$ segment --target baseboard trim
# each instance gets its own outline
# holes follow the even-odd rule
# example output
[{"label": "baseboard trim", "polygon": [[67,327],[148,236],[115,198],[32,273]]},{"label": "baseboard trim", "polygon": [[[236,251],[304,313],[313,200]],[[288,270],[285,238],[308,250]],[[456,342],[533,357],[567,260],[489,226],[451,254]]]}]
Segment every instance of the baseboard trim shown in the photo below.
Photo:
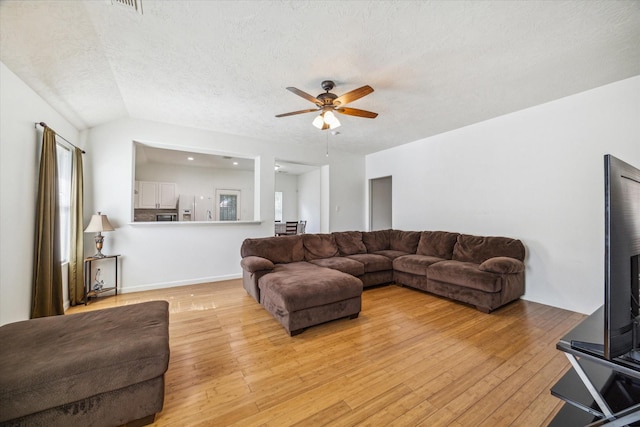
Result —
[{"label": "baseboard trim", "polygon": [[242,274],[230,274],[232,275],[219,276],[215,276],[192,279],[167,282],[163,282],[140,285],[129,286],[123,287],[118,289],[118,293],[130,293],[137,292],[160,289],[191,285],[204,283],[215,282],[238,279],[242,278]]}]

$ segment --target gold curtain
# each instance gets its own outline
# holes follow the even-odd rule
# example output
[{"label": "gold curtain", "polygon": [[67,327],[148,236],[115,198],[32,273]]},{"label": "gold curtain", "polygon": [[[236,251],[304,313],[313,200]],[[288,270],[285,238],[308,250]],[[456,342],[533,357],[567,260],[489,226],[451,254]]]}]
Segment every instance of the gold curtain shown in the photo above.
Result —
[{"label": "gold curtain", "polygon": [[44,130],[40,163],[36,218],[34,265],[31,318],[35,318],[63,314],[63,299],[60,248],[60,234],[58,216],[58,186],[55,132],[46,126]]},{"label": "gold curtain", "polygon": [[74,306],[82,302],[84,298],[84,290],[83,261],[84,257],[83,236],[83,173],[82,152],[79,148],[75,148],[73,152],[71,189],[70,230],[69,286],[69,297],[70,305]]}]

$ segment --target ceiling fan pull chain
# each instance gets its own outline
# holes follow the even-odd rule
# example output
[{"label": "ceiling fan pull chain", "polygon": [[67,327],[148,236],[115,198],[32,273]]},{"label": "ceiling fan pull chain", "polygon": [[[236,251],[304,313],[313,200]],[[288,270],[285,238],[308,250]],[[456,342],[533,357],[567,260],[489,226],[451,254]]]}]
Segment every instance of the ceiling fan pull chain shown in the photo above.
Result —
[{"label": "ceiling fan pull chain", "polygon": [[327,131],[326,136],[326,157],[329,157],[329,134]]}]

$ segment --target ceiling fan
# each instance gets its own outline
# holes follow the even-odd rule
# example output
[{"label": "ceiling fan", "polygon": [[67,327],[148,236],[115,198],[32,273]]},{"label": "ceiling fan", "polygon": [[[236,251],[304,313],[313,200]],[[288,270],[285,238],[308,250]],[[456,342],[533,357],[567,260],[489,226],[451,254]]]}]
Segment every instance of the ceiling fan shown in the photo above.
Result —
[{"label": "ceiling fan", "polygon": [[373,88],[367,85],[338,96],[330,92],[335,86],[334,81],[326,80],[321,83],[322,87],[326,92],[315,97],[294,87],[287,87],[286,89],[303,98],[315,104],[318,108],[296,111],[277,115],[274,117],[283,117],[312,112],[320,112],[320,115],[315,118],[313,122],[314,126],[321,130],[330,129],[334,129],[340,125],[339,121],[333,113],[334,111],[341,114],[367,118],[375,118],[379,114],[372,112],[354,108],[344,107],[345,104],[352,102],[373,92]]}]

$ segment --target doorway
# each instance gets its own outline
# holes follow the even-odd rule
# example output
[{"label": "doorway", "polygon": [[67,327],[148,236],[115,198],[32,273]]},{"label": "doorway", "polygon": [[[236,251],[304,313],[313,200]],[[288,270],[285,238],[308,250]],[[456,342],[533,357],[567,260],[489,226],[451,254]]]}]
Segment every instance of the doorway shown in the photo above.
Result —
[{"label": "doorway", "polygon": [[392,228],[392,176],[370,179],[370,231],[389,229]]}]

